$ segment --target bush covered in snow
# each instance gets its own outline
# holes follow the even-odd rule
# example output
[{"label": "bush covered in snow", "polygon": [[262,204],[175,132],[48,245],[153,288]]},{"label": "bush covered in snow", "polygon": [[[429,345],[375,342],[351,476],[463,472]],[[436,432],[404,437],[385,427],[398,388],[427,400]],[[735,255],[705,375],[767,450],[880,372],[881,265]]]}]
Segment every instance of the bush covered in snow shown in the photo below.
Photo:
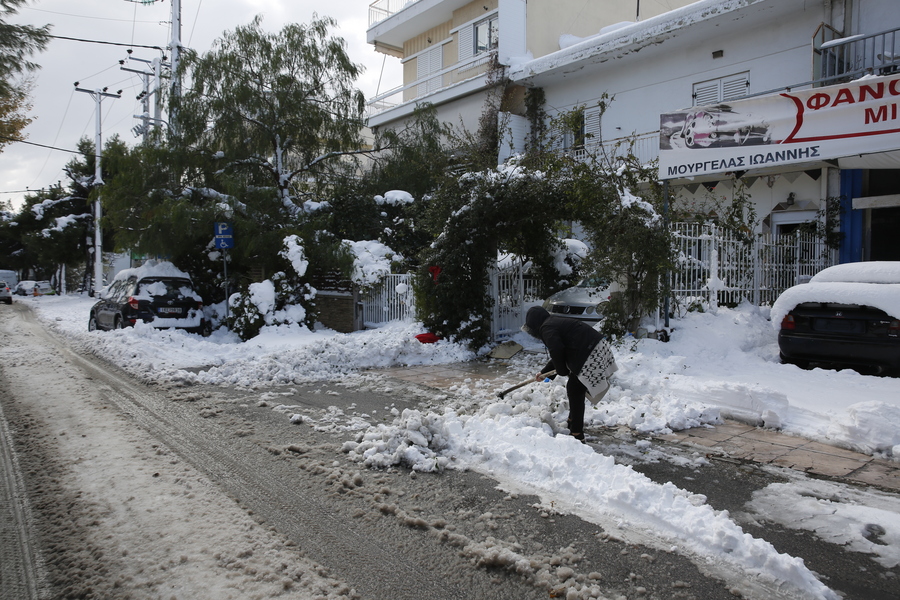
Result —
[{"label": "bush covered in snow", "polygon": [[270,279],[255,283],[251,283],[245,291],[232,295],[230,300],[231,308],[230,328],[245,341],[258,335],[264,326],[299,324],[311,327],[314,323],[313,300],[315,296],[315,290],[305,283],[298,285],[295,278],[289,277],[283,272],[278,272]]}]

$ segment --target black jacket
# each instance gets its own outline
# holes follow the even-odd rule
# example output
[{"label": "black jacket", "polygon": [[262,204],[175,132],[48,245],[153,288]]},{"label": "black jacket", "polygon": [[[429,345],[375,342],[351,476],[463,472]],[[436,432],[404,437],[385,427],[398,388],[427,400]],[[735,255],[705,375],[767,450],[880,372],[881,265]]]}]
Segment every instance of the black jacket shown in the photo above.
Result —
[{"label": "black jacket", "polygon": [[571,373],[578,374],[590,354],[603,336],[584,321],[568,318],[554,317],[542,307],[533,307],[527,312],[525,330],[542,341],[548,349],[551,359],[543,373],[555,369],[558,375],[567,376]]}]

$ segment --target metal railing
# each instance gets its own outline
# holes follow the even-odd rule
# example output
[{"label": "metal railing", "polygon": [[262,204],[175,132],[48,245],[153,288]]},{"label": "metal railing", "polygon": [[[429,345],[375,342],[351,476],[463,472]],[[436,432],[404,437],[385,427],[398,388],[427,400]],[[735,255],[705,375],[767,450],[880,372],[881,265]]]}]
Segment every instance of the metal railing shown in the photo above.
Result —
[{"label": "metal railing", "polygon": [[660,132],[657,130],[645,133],[599,141],[590,139],[581,147],[567,149],[563,151],[579,160],[585,160],[591,155],[601,156],[612,161],[617,157],[624,157],[630,151],[643,164],[647,164],[659,157],[659,140]]},{"label": "metal railing", "polygon": [[884,75],[898,72],[900,68],[900,28],[873,34],[852,36],[824,42],[814,50],[819,56],[820,66],[819,81],[826,84],[853,79],[866,74]]},{"label": "metal railing", "polygon": [[804,282],[823,269],[837,263],[837,251],[826,246],[822,240],[813,234],[797,233],[779,236],[764,234],[744,236],[718,227],[712,224],[676,223],[671,225],[676,245],[677,268],[671,273],[671,294],[677,305],[688,306],[695,303],[714,307],[720,304],[735,305],[745,300],[756,305],[771,305],[785,289]]},{"label": "metal railing", "polygon": [[[478,68],[490,63],[492,57],[495,53],[491,52],[477,55],[456,63],[437,72],[430,73],[409,83],[401,85],[381,93],[367,101],[367,118],[396,107],[404,103],[417,100],[476,77],[483,75],[483,69]],[[411,98],[404,98],[403,93],[414,88],[417,93]],[[451,81],[445,84],[445,77],[449,73]]]},{"label": "metal railing", "polygon": [[[694,305],[706,308],[750,302],[755,305],[771,305],[784,290],[800,283],[804,283],[821,270],[837,263],[837,251],[828,247],[815,235],[797,233],[775,237],[768,234],[745,236],[711,224],[689,223],[674,223],[671,227],[674,235],[677,266],[671,273],[671,295],[677,308],[685,309]],[[501,341],[515,335],[523,323],[528,308],[544,301],[544,294],[536,280],[528,277],[523,265],[515,264],[509,267],[491,269],[488,293],[493,300],[492,339]],[[392,321],[403,320],[410,321],[416,318],[412,286],[413,274],[391,274],[379,285],[360,293],[361,323],[366,328],[378,327]]]},{"label": "metal railing", "polygon": [[369,5],[369,28],[375,24],[386,19],[396,13],[400,11],[408,5],[419,0],[376,0]]},{"label": "metal railing", "polygon": [[543,295],[537,281],[526,276],[525,267],[521,264],[514,264],[508,267],[492,269],[490,275],[490,288],[488,292],[493,301],[492,326],[492,339],[499,341],[511,337],[517,333],[525,321],[525,315],[528,307],[543,300]]},{"label": "metal railing", "polygon": [[361,293],[359,302],[361,313],[361,322],[364,328],[376,327],[392,321],[403,320],[411,320],[415,318],[414,298],[412,286],[413,274],[390,274],[378,285]]}]

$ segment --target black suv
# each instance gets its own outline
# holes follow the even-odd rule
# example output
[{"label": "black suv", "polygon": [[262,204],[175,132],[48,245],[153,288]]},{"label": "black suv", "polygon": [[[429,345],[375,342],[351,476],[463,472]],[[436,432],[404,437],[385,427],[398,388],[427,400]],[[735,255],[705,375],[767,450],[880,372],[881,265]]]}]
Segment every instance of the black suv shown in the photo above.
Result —
[{"label": "black suv", "polygon": [[89,331],[119,329],[133,325],[139,320],[146,322],[157,328],[177,328],[207,336],[211,334],[211,324],[203,315],[201,297],[193,291],[193,285],[190,279],[177,277],[157,276],[131,276],[125,279],[116,280],[101,295],[102,299],[91,308],[88,326]]}]

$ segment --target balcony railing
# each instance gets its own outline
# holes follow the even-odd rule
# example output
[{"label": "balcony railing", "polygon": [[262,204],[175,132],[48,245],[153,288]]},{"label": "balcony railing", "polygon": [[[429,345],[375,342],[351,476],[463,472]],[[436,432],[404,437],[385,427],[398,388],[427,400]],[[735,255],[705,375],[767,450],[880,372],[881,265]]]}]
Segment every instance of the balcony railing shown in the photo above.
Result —
[{"label": "balcony railing", "polygon": [[[480,54],[465,60],[456,63],[435,73],[430,73],[415,81],[394,88],[369,99],[367,106],[367,116],[370,117],[391,109],[403,103],[425,98],[435,93],[483,74],[483,66],[489,64],[494,52]],[[415,89],[415,93],[410,92]]]},{"label": "balcony railing", "polygon": [[659,130],[640,134],[600,141],[588,139],[585,145],[572,148],[565,148],[561,151],[580,161],[586,160],[593,156],[601,156],[606,159],[614,161],[617,157],[624,157],[630,152],[643,164],[648,164],[659,157]]},{"label": "balcony railing", "polygon": [[369,5],[369,25],[370,29],[374,24],[384,20],[403,9],[408,5],[419,0],[376,0]]},{"label": "balcony railing", "polygon": [[820,65],[817,82],[826,85],[854,79],[867,74],[884,75],[900,71],[900,28],[875,34],[850,36],[821,43],[815,51]]}]

